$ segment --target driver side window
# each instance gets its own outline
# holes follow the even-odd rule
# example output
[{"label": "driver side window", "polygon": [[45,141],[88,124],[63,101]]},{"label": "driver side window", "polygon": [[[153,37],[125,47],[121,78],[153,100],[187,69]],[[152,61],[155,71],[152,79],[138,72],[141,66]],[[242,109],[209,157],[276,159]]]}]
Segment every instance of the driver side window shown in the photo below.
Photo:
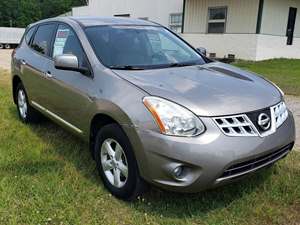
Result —
[{"label": "driver side window", "polygon": [[77,36],[69,26],[65,25],[59,25],[57,30],[53,47],[53,57],[58,56],[56,55],[70,54],[74,55],[78,58],[79,66],[82,67],[88,67],[88,65],[86,57],[82,48],[79,40]]}]

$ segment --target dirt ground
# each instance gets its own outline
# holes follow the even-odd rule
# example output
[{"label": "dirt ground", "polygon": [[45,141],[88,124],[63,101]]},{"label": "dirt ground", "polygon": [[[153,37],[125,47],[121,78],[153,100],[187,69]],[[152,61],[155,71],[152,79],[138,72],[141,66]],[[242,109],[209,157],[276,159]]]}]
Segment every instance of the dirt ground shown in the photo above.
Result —
[{"label": "dirt ground", "polygon": [[[300,97],[292,96],[286,96],[287,105],[293,113],[295,118],[296,124],[297,137],[296,140],[296,149],[300,150]],[[0,50],[0,68],[9,69],[10,69],[10,62],[12,50]]]},{"label": "dirt ground", "polygon": [[6,69],[10,69],[10,62],[12,50],[0,50],[0,67]]}]

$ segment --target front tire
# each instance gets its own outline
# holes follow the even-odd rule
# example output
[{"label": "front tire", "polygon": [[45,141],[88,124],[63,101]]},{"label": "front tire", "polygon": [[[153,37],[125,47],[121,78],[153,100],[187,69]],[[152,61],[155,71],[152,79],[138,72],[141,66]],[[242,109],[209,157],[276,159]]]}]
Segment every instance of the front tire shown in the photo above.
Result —
[{"label": "front tire", "polygon": [[41,117],[39,113],[35,109],[31,107],[28,101],[28,97],[24,87],[22,83],[19,83],[17,87],[15,95],[17,100],[17,102],[16,100],[19,117],[22,122],[26,123],[37,122],[39,121]]},{"label": "front tire", "polygon": [[103,181],[105,187],[115,196],[124,200],[132,200],[143,193],[146,187],[145,183],[142,179],[139,174],[137,163],[130,143],[128,138],[121,128],[116,124],[109,124],[100,129],[96,137],[95,150],[94,148],[96,162],[98,171]]}]

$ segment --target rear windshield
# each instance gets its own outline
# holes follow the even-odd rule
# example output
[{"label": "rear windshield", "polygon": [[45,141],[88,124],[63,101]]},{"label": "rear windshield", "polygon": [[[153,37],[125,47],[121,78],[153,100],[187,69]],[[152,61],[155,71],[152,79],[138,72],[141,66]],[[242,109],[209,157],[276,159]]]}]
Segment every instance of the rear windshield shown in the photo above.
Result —
[{"label": "rear windshield", "polygon": [[201,56],[193,49],[172,33],[163,27],[147,26],[97,26],[95,27],[89,27],[85,29],[87,37],[92,45],[97,56],[104,65],[113,69],[131,68],[144,69],[181,66],[188,65],[204,64],[205,62]]}]

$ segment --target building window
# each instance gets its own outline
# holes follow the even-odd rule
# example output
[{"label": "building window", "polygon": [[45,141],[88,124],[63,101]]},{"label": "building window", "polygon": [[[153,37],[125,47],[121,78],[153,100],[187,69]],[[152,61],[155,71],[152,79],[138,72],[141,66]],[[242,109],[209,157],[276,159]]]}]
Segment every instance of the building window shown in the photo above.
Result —
[{"label": "building window", "polygon": [[180,13],[173,13],[175,14],[170,14],[170,18],[169,27],[173,32],[179,33],[181,32],[182,24],[182,14]]},{"label": "building window", "polygon": [[208,28],[207,32],[210,33],[225,33],[226,26],[227,12],[227,7],[216,7],[212,8],[209,8],[208,11]]}]

